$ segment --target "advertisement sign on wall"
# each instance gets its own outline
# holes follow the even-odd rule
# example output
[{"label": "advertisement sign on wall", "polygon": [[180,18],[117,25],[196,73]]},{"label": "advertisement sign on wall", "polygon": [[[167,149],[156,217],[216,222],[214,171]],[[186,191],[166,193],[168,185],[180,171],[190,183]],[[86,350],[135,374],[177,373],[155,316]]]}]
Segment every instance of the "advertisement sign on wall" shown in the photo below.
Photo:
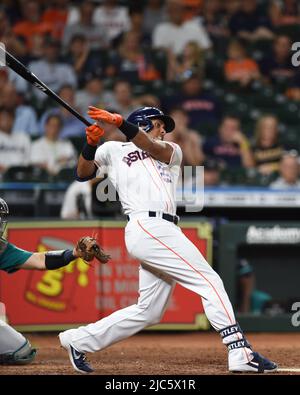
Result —
[{"label": "advertisement sign on wall", "polygon": [[[114,311],[136,303],[138,296],[138,272],[139,262],[127,253],[124,240],[124,223],[91,221],[81,222],[60,222],[11,223],[8,233],[8,240],[19,247],[31,251],[59,250],[73,248],[77,240],[84,235],[96,235],[100,243],[111,256],[111,261],[105,265],[99,265],[94,262],[89,266],[82,259],[77,259],[67,266],[56,271],[29,271],[21,270],[14,274],[0,273],[0,300],[5,304],[8,320],[11,325],[23,330],[46,330],[67,328],[96,321],[110,314]],[[201,300],[199,296],[177,285],[175,289],[161,324],[154,327],[161,329],[207,329],[209,324],[203,312]],[[212,228],[209,223],[187,223],[182,225],[183,231],[207,259],[211,263]]]}]

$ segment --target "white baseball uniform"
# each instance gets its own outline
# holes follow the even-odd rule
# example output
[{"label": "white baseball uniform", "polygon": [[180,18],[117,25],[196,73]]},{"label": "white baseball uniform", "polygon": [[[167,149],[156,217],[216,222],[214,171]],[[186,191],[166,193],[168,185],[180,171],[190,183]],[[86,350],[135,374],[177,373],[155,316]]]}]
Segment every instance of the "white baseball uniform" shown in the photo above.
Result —
[{"label": "white baseball uniform", "polygon": [[[207,318],[216,330],[221,330],[236,323],[234,313],[221,279],[206,261],[199,251],[182,232],[177,225],[162,218],[163,213],[174,216],[176,212],[175,194],[182,154],[180,147],[172,142],[173,152],[169,165],[154,159],[131,142],[127,143],[110,141],[97,148],[95,163],[100,167],[106,167],[109,178],[117,190],[125,213],[130,219],[125,229],[125,241],[128,252],[141,262],[139,269],[139,297],[136,304],[117,311],[106,317],[92,324],[63,332],[60,336],[62,340],[70,344],[79,352],[94,352],[105,348],[140,331],[146,327],[160,322],[175,284],[177,283],[201,296]],[[229,350],[229,367],[249,362],[252,358],[250,348],[243,347]],[[242,333],[238,332],[224,338],[223,342],[227,344],[242,339]],[[156,217],[149,216],[149,211],[156,212]]]}]

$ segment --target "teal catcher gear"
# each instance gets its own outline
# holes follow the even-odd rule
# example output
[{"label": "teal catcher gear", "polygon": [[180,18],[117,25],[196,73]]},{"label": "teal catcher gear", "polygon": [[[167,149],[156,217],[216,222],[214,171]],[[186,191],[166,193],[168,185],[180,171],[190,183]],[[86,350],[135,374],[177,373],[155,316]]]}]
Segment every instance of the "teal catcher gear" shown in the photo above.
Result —
[{"label": "teal catcher gear", "polygon": [[12,353],[0,354],[0,365],[22,365],[31,363],[34,359],[36,355],[36,349],[33,349],[29,341],[27,339],[26,341],[19,349]]},{"label": "teal catcher gear", "polygon": [[8,206],[6,202],[1,198],[0,199],[0,238],[1,238],[5,231],[7,224],[7,219],[9,212]]}]

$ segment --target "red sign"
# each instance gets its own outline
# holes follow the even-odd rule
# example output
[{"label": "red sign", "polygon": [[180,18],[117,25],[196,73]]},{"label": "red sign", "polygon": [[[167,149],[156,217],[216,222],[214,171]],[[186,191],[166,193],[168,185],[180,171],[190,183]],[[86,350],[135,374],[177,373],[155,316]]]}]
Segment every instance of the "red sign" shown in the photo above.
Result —
[{"label": "red sign", "polygon": [[[9,228],[8,240],[19,247],[29,251],[58,250],[72,248],[81,236],[96,234],[101,244],[112,258],[109,264],[88,266],[79,258],[67,266],[55,271],[27,271],[23,270],[11,275],[2,272],[0,278],[0,299],[6,306],[7,316],[10,323],[15,326],[31,329],[55,329],[93,322],[117,310],[136,303],[138,295],[138,261],[129,256],[126,250],[124,240],[124,227],[116,225],[112,222],[103,224],[109,226],[102,226],[98,222],[96,228],[89,222],[84,223],[74,222],[70,228],[70,223],[59,222],[56,227],[49,223],[43,223],[38,228],[36,223],[24,228],[24,224],[15,224]],[[202,304],[199,296],[177,285],[163,319],[162,324],[169,329],[176,328],[180,325],[187,325],[187,328],[207,326],[207,321],[204,317]],[[184,233],[198,248],[205,257],[210,261],[211,247],[211,230],[208,222],[183,228]]]}]

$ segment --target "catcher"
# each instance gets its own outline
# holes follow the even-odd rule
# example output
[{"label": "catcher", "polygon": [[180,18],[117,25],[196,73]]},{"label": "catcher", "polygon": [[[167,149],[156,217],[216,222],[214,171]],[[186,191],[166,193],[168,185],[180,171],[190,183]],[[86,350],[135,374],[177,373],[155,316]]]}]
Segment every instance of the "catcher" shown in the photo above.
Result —
[{"label": "catcher", "polygon": [[[111,256],[105,254],[102,249],[94,238],[87,236],[80,239],[73,250],[68,250],[41,252],[30,252],[19,248],[5,240],[3,237],[7,224],[7,219],[9,212],[8,205],[4,200],[0,198],[0,269],[9,273],[13,273],[21,269],[54,270],[67,265],[77,258],[81,258],[88,264],[95,258],[102,263],[107,263]],[[0,364],[26,364],[31,362],[35,357],[36,351],[25,337],[10,326],[0,319]]]}]

